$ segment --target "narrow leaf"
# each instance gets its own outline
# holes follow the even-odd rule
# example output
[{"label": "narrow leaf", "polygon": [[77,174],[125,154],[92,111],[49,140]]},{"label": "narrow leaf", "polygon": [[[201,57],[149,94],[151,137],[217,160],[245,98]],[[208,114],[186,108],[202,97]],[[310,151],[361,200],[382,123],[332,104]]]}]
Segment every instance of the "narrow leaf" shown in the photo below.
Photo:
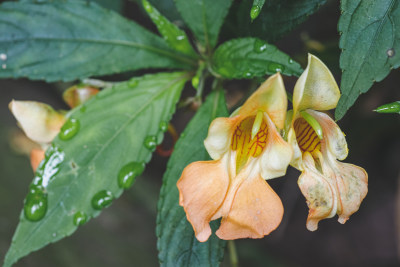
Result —
[{"label": "narrow leaf", "polygon": [[209,50],[216,45],[220,28],[227,14],[233,0],[217,0],[219,1],[211,0],[175,0],[176,5],[182,17],[187,24],[204,47],[205,49]]},{"label": "narrow leaf", "polygon": [[57,1],[53,3],[39,4],[24,2],[6,2],[0,5],[0,54],[4,55],[5,60],[1,60],[0,78],[17,77],[27,77],[31,79],[43,79],[48,81],[63,80],[72,80],[97,75],[102,75],[147,68],[195,68],[196,62],[184,55],[170,49],[164,40],[146,30],[135,23],[124,18],[113,11],[102,8],[93,2],[81,1]]},{"label": "narrow leaf", "polygon": [[258,37],[269,42],[273,43],[292,30],[307,19],[312,14],[318,10],[320,6],[326,3],[326,0],[270,0],[266,1],[263,7],[259,9],[257,19],[252,19],[248,14],[249,10],[251,10],[253,4],[253,0],[244,0],[233,5],[231,13],[227,19],[227,24],[234,37],[245,37],[249,36]]},{"label": "narrow leaf", "polygon": [[253,0],[253,5],[250,12],[250,17],[252,21],[257,18],[260,13],[265,2],[265,0]]},{"label": "narrow leaf", "polygon": [[396,113],[400,114],[400,101],[396,101],[391,103],[385,104],[383,105],[374,110],[375,112],[380,113]]},{"label": "narrow leaf", "polygon": [[286,75],[292,75],[299,76],[303,71],[300,65],[292,59],[286,54],[277,49],[276,47],[256,38],[243,38],[239,39],[235,39],[227,42],[218,47],[213,56],[213,70],[224,78],[235,79],[259,77],[268,74],[270,75],[279,72]]},{"label": "narrow leaf", "polygon": [[179,52],[181,52],[193,58],[197,58],[197,54],[190,43],[187,36],[185,32],[172,23],[166,18],[154,7],[146,0],[142,0],[143,7],[150,17],[155,25],[157,26],[158,30],[164,39],[171,48]]},{"label": "narrow leaf", "polygon": [[340,66],[343,72],[342,76],[341,85],[342,96],[339,101],[335,114],[336,119],[341,119],[347,111],[354,103],[360,94],[368,91],[375,81],[380,81],[384,79],[393,68],[398,68],[400,64],[400,6],[398,0],[367,1],[355,0],[350,1],[346,0],[341,0],[341,6],[342,14],[339,22],[338,29],[342,34],[339,45],[342,50],[340,61]]},{"label": "narrow leaf", "polygon": [[[80,224],[91,218],[98,216],[101,209],[110,204],[114,198],[119,197],[125,188],[130,187],[138,174],[142,172],[145,164],[150,160],[152,152],[163,137],[162,126],[170,120],[184,84],[188,78],[185,73],[163,73],[165,74],[148,75],[118,84],[111,88],[102,91],[83,105],[72,110],[70,117],[51,147],[46,153],[46,158],[41,164],[31,185],[19,223],[10,248],[6,256],[4,266],[10,266],[20,258],[48,244],[72,234]],[[39,213],[32,209],[33,205],[41,208]]]},{"label": "narrow leaf", "polygon": [[[228,116],[224,95],[222,91],[217,91],[210,94],[206,101],[201,107],[186,128],[176,145],[173,153],[168,163],[167,170],[164,176],[158,206],[157,229],[159,257],[162,266],[169,266],[173,267],[184,266],[218,266],[222,258],[225,245],[225,241],[219,239],[213,234],[207,242],[202,243],[198,242],[194,235],[193,228],[187,220],[183,209],[179,204],[179,194],[176,183],[185,167],[192,162],[202,160],[208,160],[209,157],[204,147],[203,142],[207,135],[208,126],[215,117],[224,116]],[[211,225],[214,231],[218,226],[218,223],[214,221]]]}]

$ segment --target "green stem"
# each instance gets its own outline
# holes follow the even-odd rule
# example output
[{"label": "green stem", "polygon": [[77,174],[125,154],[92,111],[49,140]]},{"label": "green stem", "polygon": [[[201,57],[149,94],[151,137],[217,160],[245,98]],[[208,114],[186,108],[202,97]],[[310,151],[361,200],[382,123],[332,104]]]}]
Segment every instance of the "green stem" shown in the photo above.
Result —
[{"label": "green stem", "polygon": [[233,240],[228,240],[227,243],[228,243],[228,247],[230,259],[231,267],[239,267],[239,262],[236,250],[235,244]]}]

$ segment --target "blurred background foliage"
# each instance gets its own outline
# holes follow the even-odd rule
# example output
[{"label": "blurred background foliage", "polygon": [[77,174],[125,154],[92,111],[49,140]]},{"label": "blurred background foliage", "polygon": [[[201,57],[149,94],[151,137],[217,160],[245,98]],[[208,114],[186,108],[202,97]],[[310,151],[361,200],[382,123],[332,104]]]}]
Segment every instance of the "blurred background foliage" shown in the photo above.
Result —
[{"label": "blurred background foliage", "polygon": [[[281,197],[285,208],[285,215],[279,228],[270,235],[260,240],[237,240],[240,266],[400,266],[400,138],[400,116],[377,114],[371,111],[382,104],[399,100],[400,70],[393,70],[384,81],[374,84],[371,91],[361,96],[356,104],[338,124],[346,134],[350,152],[346,161],[364,167],[369,175],[369,192],[360,209],[345,225],[339,224],[335,218],[322,221],[317,232],[309,232],[305,226],[308,209],[296,182],[299,172],[290,167],[285,178],[272,180],[270,184]],[[143,175],[137,180],[136,185],[118,199],[97,218],[88,222],[73,235],[21,259],[15,266],[158,266],[155,230],[156,222],[156,204],[167,159],[155,154]],[[61,98],[62,91],[72,84],[35,82],[22,79],[16,80],[0,80],[0,255],[2,259],[9,246],[33,174],[23,148],[28,146],[7,107],[10,100],[34,100],[48,103],[57,109],[67,109]],[[313,53],[327,64],[339,83],[340,79],[339,58],[337,23],[340,15],[339,1],[331,0],[298,28],[277,42],[278,48],[292,56],[305,67],[307,52]],[[143,13],[136,1],[102,1],[103,6],[113,9],[155,31],[155,27]],[[247,82],[231,81],[225,84],[229,107],[233,107],[246,93]],[[178,132],[182,131],[194,112],[188,109],[178,109],[172,121]],[[157,6],[162,13],[179,25],[179,15],[168,0]],[[125,80],[141,72],[107,76],[106,80]],[[291,91],[297,78],[284,77],[286,88]],[[194,95],[193,89],[185,89],[183,96]],[[228,252],[221,266],[229,266]]]}]

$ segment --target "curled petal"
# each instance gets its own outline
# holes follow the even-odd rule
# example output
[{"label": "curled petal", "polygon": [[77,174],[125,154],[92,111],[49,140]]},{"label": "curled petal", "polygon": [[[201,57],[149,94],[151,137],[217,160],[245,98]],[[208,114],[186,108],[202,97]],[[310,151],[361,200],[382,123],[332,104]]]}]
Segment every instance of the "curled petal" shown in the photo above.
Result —
[{"label": "curled petal", "polygon": [[285,175],[288,166],[293,156],[293,150],[290,144],[283,140],[283,139],[278,132],[270,118],[265,114],[265,119],[267,123],[268,131],[267,144],[263,153],[261,156],[260,166],[261,164],[261,176],[265,179],[270,179],[278,177]]},{"label": "curled petal", "polygon": [[368,176],[365,170],[361,167],[350,164],[339,162],[333,163],[336,165],[334,169],[339,193],[340,201],[337,214],[338,213],[339,217],[338,221],[343,224],[348,220],[350,216],[358,210],[360,205],[362,201],[365,197],[368,191]]},{"label": "curled petal", "polygon": [[260,110],[265,112],[269,115],[271,119],[279,129],[283,129],[285,120],[287,105],[287,97],[285,89],[281,75],[277,73],[266,80],[247,100],[244,104],[239,111],[239,115],[240,114],[245,116],[254,115]]},{"label": "curled petal", "polygon": [[234,130],[236,126],[243,118],[243,116],[237,116],[230,118],[218,118],[214,119],[210,126],[208,131],[208,135],[204,142],[205,147],[212,159],[217,160],[221,158],[228,150],[230,147],[232,135]]},{"label": "curled petal", "polygon": [[220,228],[216,233],[218,237],[225,240],[229,240],[241,238],[261,238],[277,228],[282,219],[283,213],[283,206],[281,200],[265,180],[264,180],[259,176],[243,179],[234,197],[232,205],[228,215],[222,219]]},{"label": "curled petal", "polygon": [[180,194],[180,199],[179,203],[184,209],[186,213],[188,221],[192,224],[197,239],[201,242],[205,242],[211,234],[211,229],[209,225],[210,220],[221,206],[227,192],[229,183],[229,178],[225,165],[227,159],[224,157],[223,159],[216,161],[201,161],[192,163],[185,168],[177,184]]},{"label": "curled petal", "polygon": [[45,150],[41,149],[32,149],[31,153],[30,154],[30,158],[31,166],[34,172],[35,172],[40,163],[45,157]]},{"label": "curled petal", "polygon": [[31,101],[16,101],[14,100],[10,102],[9,107],[11,111],[17,120],[19,124],[27,136],[32,140],[39,143],[50,143],[55,137],[59,132],[61,127],[65,121],[65,116],[62,114],[53,110],[50,106],[42,103]]},{"label": "curled petal", "polygon": [[348,154],[348,150],[347,143],[345,137],[343,133],[336,123],[326,114],[321,112],[310,110],[306,111],[315,118],[322,127],[324,139],[322,141],[322,145],[326,147],[337,159],[342,160],[346,158]]},{"label": "curled petal", "polygon": [[317,230],[319,221],[325,218],[331,218],[336,214],[337,208],[337,191],[335,187],[335,182],[329,177],[324,176],[316,169],[313,157],[309,152],[305,152],[303,158],[304,170],[298,180],[299,187],[302,193],[305,197],[309,208],[309,212],[306,225],[308,230],[313,231]]},{"label": "curled petal", "polygon": [[299,111],[307,109],[322,110],[327,110],[335,108],[340,97],[340,92],[336,82],[333,76],[327,67],[316,57],[310,54],[308,56],[308,66],[298,80],[295,86],[293,94],[293,105],[295,113]]}]

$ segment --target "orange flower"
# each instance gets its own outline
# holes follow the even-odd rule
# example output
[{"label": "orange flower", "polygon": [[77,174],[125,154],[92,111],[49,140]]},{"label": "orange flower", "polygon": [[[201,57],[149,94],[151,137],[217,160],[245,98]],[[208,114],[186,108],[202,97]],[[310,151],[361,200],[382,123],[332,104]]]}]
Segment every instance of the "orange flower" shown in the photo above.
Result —
[{"label": "orange flower", "polygon": [[287,98],[282,79],[279,73],[266,80],[260,87],[244,104],[237,113],[228,118],[217,118],[210,125],[207,138],[204,143],[207,150],[213,160],[196,162],[192,163],[185,168],[177,184],[180,194],[180,205],[184,207],[188,219],[194,229],[196,237],[200,242],[206,241],[211,234],[210,221],[222,217],[220,228],[216,233],[219,238],[227,240],[241,238],[261,238],[277,228],[281,221],[283,214],[283,207],[280,199],[265,180],[271,179],[284,175],[292,157],[293,153],[291,146],[281,137],[276,127],[283,129],[287,106]]},{"label": "orange flower", "polygon": [[311,231],[318,229],[318,222],[323,219],[339,215],[338,221],[343,224],[348,220],[350,215],[357,211],[367,192],[368,175],[363,168],[350,164],[340,162],[336,159],[343,160],[347,157],[348,149],[344,134],[333,120],[326,114],[315,110],[327,110],[335,108],[340,97],[340,92],[336,83],[328,68],[315,56],[309,55],[307,68],[296,83],[293,96],[293,111],[289,111],[288,118],[288,142],[293,145],[294,155],[291,164],[302,172],[298,180],[298,184],[307,201],[309,212],[306,226]]}]

